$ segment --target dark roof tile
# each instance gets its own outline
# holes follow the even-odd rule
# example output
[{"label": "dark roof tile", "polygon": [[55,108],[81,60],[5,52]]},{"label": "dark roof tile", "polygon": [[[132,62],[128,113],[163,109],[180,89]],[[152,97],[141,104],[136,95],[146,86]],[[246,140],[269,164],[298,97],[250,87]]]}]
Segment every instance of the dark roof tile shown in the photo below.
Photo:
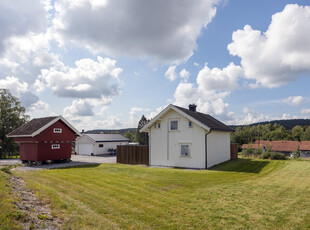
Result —
[{"label": "dark roof tile", "polygon": [[177,106],[173,105],[173,106],[190,116],[207,126],[212,130],[230,132],[234,132],[234,130],[221,122],[213,117],[207,114],[202,113],[194,111]]},{"label": "dark roof tile", "polygon": [[56,118],[58,117],[56,116],[52,116],[54,117],[49,117],[37,118],[33,119],[27,123],[23,125],[15,130],[8,134],[8,136],[26,135],[30,135],[29,136],[47,124]]}]

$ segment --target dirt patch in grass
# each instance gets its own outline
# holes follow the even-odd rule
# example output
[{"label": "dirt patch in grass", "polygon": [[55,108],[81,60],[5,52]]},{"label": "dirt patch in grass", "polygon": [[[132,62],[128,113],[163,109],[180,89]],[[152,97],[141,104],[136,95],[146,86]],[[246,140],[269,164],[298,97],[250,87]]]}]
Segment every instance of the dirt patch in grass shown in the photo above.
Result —
[{"label": "dirt patch in grass", "polygon": [[51,211],[48,204],[42,203],[33,192],[27,189],[25,181],[17,177],[12,175],[10,181],[13,189],[13,193],[21,200],[17,203],[18,211],[14,214],[22,223],[23,221],[24,229],[43,229],[54,230],[59,229],[63,225],[62,220],[51,215]]}]

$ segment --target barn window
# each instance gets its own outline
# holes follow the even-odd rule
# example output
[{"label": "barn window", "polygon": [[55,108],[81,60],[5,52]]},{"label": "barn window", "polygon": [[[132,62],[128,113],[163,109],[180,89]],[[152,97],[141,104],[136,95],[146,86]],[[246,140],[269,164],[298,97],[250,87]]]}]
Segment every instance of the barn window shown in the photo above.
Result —
[{"label": "barn window", "polygon": [[191,127],[192,127],[192,123],[193,122],[189,121],[188,126]]},{"label": "barn window", "polygon": [[101,148],[105,146],[103,144],[99,144],[99,148]]},{"label": "barn window", "polygon": [[181,156],[189,156],[190,154],[190,150],[189,145],[185,144],[183,145],[181,145]]},{"label": "barn window", "polygon": [[54,149],[60,149],[60,144],[52,144],[51,148]]},{"label": "barn window", "polygon": [[62,133],[62,129],[60,128],[54,128],[54,133]]},{"label": "barn window", "polygon": [[161,126],[161,124],[159,123],[157,123],[157,128],[160,128]]},{"label": "barn window", "polygon": [[177,131],[178,129],[178,120],[173,120],[171,121],[170,122],[170,130],[173,131]]}]

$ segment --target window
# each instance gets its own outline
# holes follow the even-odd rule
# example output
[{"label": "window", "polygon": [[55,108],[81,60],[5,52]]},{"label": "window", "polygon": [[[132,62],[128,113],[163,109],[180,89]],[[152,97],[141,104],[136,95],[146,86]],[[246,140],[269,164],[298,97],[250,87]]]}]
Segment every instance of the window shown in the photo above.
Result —
[{"label": "window", "polygon": [[170,121],[170,130],[175,131],[179,130],[178,129],[178,121],[177,120],[174,120]]},{"label": "window", "polygon": [[190,154],[190,150],[189,152],[190,148],[189,150],[189,145],[181,145],[181,156],[189,156]]},{"label": "window", "polygon": [[192,122],[190,120],[188,123],[189,128],[190,127],[192,127]]},{"label": "window", "polygon": [[99,148],[101,148],[105,146],[103,144],[99,144]]},{"label": "window", "polygon": [[52,144],[51,147],[53,149],[60,149],[60,144]]},{"label": "window", "polygon": [[54,133],[62,133],[62,129],[60,128],[54,128]]},{"label": "window", "polygon": [[157,128],[160,128],[161,126],[161,124],[159,123],[157,123]]}]

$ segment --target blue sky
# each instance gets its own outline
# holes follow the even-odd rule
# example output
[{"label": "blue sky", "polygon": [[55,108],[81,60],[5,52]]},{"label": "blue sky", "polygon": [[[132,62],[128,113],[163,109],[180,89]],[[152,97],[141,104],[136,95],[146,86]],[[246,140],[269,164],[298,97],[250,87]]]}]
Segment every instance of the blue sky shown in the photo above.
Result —
[{"label": "blue sky", "polygon": [[152,119],[161,109],[171,103],[185,107],[190,103],[197,103],[197,110],[212,115],[225,123],[235,125],[277,119],[309,118],[310,112],[309,78],[310,70],[310,2],[278,0],[269,1],[223,0],[170,1],[134,0],[127,1],[113,0],[54,0],[5,0],[0,5],[0,23],[2,30],[0,34],[0,87],[8,89],[19,98],[32,118],[55,115],[62,115],[79,129],[109,129],[135,127],[142,114]]}]

